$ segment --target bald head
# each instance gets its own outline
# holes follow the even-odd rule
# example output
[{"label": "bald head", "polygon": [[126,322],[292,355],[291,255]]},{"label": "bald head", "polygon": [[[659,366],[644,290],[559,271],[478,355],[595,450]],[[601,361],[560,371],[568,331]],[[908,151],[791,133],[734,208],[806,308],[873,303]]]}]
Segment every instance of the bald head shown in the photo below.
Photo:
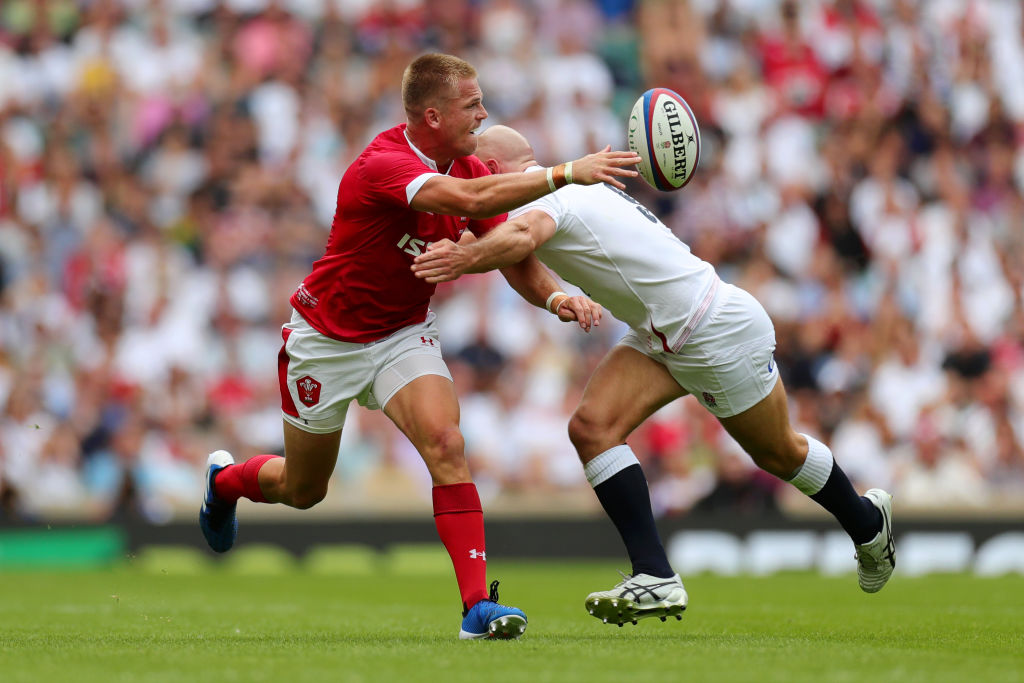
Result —
[{"label": "bald head", "polygon": [[520,172],[531,166],[536,165],[534,152],[527,139],[517,131],[509,127],[495,124],[478,136],[478,143],[475,155],[488,166],[492,173],[503,173]]}]

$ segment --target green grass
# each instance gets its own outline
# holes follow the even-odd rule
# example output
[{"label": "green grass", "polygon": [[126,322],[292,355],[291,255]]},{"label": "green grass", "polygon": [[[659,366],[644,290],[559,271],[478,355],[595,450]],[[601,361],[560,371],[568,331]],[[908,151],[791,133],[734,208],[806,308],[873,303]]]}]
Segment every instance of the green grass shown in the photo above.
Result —
[{"label": "green grass", "polygon": [[0,574],[0,679],[7,683],[26,681],[436,681],[794,681],[1024,681],[1024,578],[980,579],[964,576],[897,578],[879,595],[862,595],[853,577],[827,578],[802,573],[766,578],[691,577],[686,580],[691,602],[683,621],[650,619],[621,628],[601,624],[585,614],[581,604],[587,591],[608,587],[617,576],[611,564],[491,563],[490,574],[502,580],[502,597],[526,610],[531,621],[523,640],[508,642],[458,642],[459,613],[454,582],[449,576],[355,572],[336,574],[287,569],[287,563],[271,563],[265,575],[214,566],[195,572],[160,571],[158,558],[147,565],[98,571]]}]

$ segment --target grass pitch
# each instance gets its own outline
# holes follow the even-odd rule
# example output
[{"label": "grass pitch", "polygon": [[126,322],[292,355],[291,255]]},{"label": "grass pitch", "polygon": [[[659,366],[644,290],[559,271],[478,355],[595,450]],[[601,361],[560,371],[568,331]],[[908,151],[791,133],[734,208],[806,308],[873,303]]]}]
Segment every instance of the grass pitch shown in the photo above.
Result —
[{"label": "grass pitch", "polygon": [[610,587],[617,579],[614,564],[490,563],[490,575],[500,579],[503,601],[522,607],[531,618],[522,641],[457,641],[460,618],[457,592],[451,575],[377,574],[326,575],[309,571],[257,573],[208,568],[191,575],[124,567],[104,571],[0,574],[0,679],[7,683],[26,681],[435,681],[757,681],[1024,681],[1024,578],[978,579],[961,575],[911,579],[897,576],[879,595],[862,595],[853,576],[833,579],[798,573],[767,578],[687,577],[690,605],[682,621],[649,619],[621,628],[602,624],[585,613],[582,602],[588,591]]}]

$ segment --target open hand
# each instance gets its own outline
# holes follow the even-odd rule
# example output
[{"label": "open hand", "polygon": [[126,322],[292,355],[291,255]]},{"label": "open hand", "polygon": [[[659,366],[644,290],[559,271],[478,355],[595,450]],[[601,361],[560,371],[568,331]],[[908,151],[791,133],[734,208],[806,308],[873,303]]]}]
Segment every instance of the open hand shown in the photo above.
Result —
[{"label": "open hand", "polygon": [[588,155],[580,159],[573,161],[572,173],[573,177],[573,183],[587,185],[606,182],[620,189],[625,189],[625,185],[616,178],[623,177],[637,177],[639,173],[631,168],[641,161],[641,157],[632,152],[622,151],[611,151],[610,144],[600,152]]},{"label": "open hand", "polygon": [[563,301],[556,310],[559,319],[565,322],[577,321],[582,330],[588,333],[592,326],[599,326],[603,312],[602,306],[585,296],[571,296]]}]

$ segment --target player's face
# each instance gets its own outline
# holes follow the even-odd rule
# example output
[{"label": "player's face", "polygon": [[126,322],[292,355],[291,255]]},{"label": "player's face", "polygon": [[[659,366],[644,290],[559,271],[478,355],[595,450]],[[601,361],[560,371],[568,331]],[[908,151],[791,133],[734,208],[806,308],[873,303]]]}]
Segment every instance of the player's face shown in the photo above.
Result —
[{"label": "player's face", "polygon": [[441,121],[444,137],[454,158],[473,154],[477,146],[476,134],[482,122],[488,115],[482,104],[482,92],[475,78],[460,80],[456,96],[446,101],[443,107]]}]

